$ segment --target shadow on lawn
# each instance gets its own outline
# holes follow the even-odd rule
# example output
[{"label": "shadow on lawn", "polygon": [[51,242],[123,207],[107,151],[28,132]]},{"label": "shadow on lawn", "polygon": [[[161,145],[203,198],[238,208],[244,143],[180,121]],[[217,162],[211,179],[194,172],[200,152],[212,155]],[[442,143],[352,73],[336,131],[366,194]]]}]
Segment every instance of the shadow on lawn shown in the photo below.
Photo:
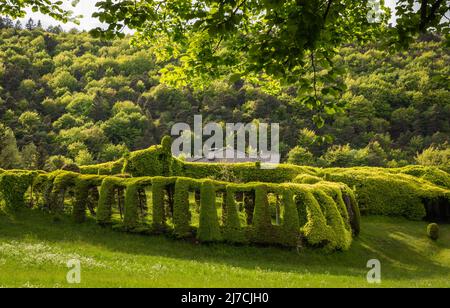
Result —
[{"label": "shadow on lawn", "polygon": [[[319,251],[306,249],[299,253],[295,250],[272,247],[236,246],[223,244],[205,245],[196,245],[188,242],[172,240],[163,236],[146,236],[127,234],[100,227],[92,221],[79,225],[72,222],[69,217],[60,222],[53,222],[52,217],[37,210],[21,212],[14,217],[0,216],[0,239],[9,241],[33,239],[55,243],[79,242],[130,255],[157,256],[202,262],[230,265],[236,267],[251,269],[257,268],[266,271],[296,273],[300,274],[311,273],[359,277],[364,280],[368,270],[366,266],[368,259],[380,259],[384,279],[400,279],[429,278],[437,275],[444,277],[450,275],[450,266],[444,266],[431,260],[426,249],[419,250],[414,245],[415,241],[427,240],[424,234],[425,223],[408,221],[399,219],[363,219],[362,235],[355,240],[350,251],[327,254]],[[437,244],[429,243],[431,252],[449,247],[450,240],[445,239]]]}]

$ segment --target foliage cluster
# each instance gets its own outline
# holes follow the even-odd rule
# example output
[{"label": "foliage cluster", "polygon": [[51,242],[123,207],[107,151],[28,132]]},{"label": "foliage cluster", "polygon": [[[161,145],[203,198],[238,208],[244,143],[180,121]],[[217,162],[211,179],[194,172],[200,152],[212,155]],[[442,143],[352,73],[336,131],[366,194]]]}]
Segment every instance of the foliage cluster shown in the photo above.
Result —
[{"label": "foliage cluster", "polygon": [[[271,86],[253,79],[232,81],[217,77],[201,89],[171,87],[162,75],[165,69],[169,70],[171,62],[159,61],[151,45],[137,48],[129,45],[129,38],[104,41],[93,38],[86,33],[75,31],[65,32],[57,27],[43,28],[31,20],[24,29],[3,18],[0,27],[0,167],[7,169],[15,168],[55,170],[66,164],[88,165],[118,160],[127,156],[129,152],[146,148],[170,133],[172,125],[179,122],[191,123],[195,114],[203,114],[205,123],[211,121],[226,123],[253,122],[280,123],[281,155],[291,163],[324,167],[379,166],[395,167],[415,163],[448,166],[448,145],[450,128],[448,124],[450,99],[448,88],[449,60],[448,50],[439,36],[424,36],[411,46],[408,52],[389,53],[376,45],[351,44],[341,47],[334,60],[338,66],[345,65],[349,69],[338,76],[349,87],[339,99],[327,98],[333,105],[342,104],[341,111],[325,117],[325,126],[318,130],[311,119],[317,112],[309,109],[308,104],[298,102],[306,96],[291,87]],[[317,75],[324,75],[327,70],[318,64]],[[105,169],[120,171],[116,166],[104,165]]]},{"label": "foliage cluster", "polygon": [[[14,171],[4,171],[0,177],[2,198],[7,209],[16,210],[26,206],[25,201],[26,196],[30,201],[30,206],[38,206],[48,210],[57,215],[67,212],[72,214],[76,222],[83,222],[88,215],[94,218],[102,225],[115,224],[117,228],[131,232],[146,233],[168,233],[180,238],[196,236],[200,242],[213,242],[224,241],[234,243],[253,243],[290,246],[302,244],[334,250],[345,250],[349,248],[352,240],[352,234],[359,234],[359,210],[353,192],[343,184],[323,182],[314,185],[289,183],[285,184],[262,183],[258,182],[242,184],[230,183],[206,179],[196,179],[181,177],[138,177],[89,175],[65,171],[45,173]],[[194,224],[192,220],[193,212],[199,210],[192,207],[189,195],[200,191],[200,199],[198,225]],[[243,193],[252,195],[253,203],[241,204],[236,196]],[[120,219],[113,216],[113,208],[117,207],[117,203],[121,203],[122,209]],[[152,193],[151,210],[145,192],[149,188]],[[248,219],[242,221],[242,215],[249,215],[249,206],[252,211]],[[274,204],[271,195],[276,195],[279,201]],[[218,195],[222,195],[222,201],[218,202]]]}]

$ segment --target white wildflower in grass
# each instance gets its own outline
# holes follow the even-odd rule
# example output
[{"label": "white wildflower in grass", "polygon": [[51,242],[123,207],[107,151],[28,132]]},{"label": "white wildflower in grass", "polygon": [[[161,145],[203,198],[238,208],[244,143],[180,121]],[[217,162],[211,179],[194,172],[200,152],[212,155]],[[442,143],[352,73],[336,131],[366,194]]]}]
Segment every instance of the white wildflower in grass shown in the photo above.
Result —
[{"label": "white wildflower in grass", "polygon": [[130,259],[126,257],[125,259],[115,260],[112,263],[112,268],[119,269],[124,272],[136,274],[156,276],[162,274],[167,271],[167,267],[163,265],[158,263],[154,264],[143,264],[135,260]]},{"label": "white wildflower in grass", "polygon": [[86,268],[105,268],[106,266],[90,257],[83,256],[73,253],[67,253],[43,243],[27,243],[15,241],[0,243],[0,265],[2,260],[7,259],[11,259],[19,263],[26,265],[38,265],[36,266],[49,265],[66,266],[68,260],[75,259],[80,260],[81,264]]}]

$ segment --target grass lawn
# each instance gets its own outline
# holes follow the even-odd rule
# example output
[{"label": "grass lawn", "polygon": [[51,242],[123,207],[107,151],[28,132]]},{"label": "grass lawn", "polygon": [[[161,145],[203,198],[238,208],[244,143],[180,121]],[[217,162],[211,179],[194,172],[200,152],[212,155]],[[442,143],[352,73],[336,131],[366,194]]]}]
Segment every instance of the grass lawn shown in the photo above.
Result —
[{"label": "grass lawn", "polygon": [[[204,246],[169,239],[162,236],[150,237],[120,233],[101,228],[92,222],[80,225],[74,224],[69,220],[56,223],[49,216],[37,211],[24,211],[12,218],[0,213],[0,286],[5,287],[215,287],[372,287],[365,279],[368,270],[365,265],[369,259],[380,259],[382,267],[382,282],[379,287],[450,287],[450,226],[441,226],[441,237],[436,243],[426,238],[426,223],[381,217],[363,217],[361,236],[355,240],[350,251],[331,254],[326,254],[312,250],[298,251],[276,248],[252,247],[240,247],[219,244]],[[66,283],[67,261],[74,258],[80,259],[82,268],[81,285],[70,285]]]}]

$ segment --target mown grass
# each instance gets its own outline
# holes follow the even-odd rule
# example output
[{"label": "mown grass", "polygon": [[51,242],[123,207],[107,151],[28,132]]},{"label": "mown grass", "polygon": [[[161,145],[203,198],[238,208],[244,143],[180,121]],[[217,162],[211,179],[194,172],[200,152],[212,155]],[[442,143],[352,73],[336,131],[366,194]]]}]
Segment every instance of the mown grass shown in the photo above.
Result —
[{"label": "mown grass", "polygon": [[[72,223],[69,218],[54,223],[51,217],[38,211],[24,211],[12,217],[0,213],[0,286],[7,287],[375,287],[450,287],[450,226],[441,226],[441,238],[435,243],[426,237],[426,223],[383,217],[363,217],[362,235],[354,241],[351,251],[328,254],[312,250],[297,251],[271,247],[239,247],[222,244],[203,246],[189,242],[175,241],[162,236],[144,236],[121,233],[99,227],[93,221],[80,225]],[[380,259],[382,267],[382,283],[378,285],[369,285],[366,280],[368,259]],[[71,285],[66,282],[67,261],[74,258],[81,259],[81,285]]]}]

